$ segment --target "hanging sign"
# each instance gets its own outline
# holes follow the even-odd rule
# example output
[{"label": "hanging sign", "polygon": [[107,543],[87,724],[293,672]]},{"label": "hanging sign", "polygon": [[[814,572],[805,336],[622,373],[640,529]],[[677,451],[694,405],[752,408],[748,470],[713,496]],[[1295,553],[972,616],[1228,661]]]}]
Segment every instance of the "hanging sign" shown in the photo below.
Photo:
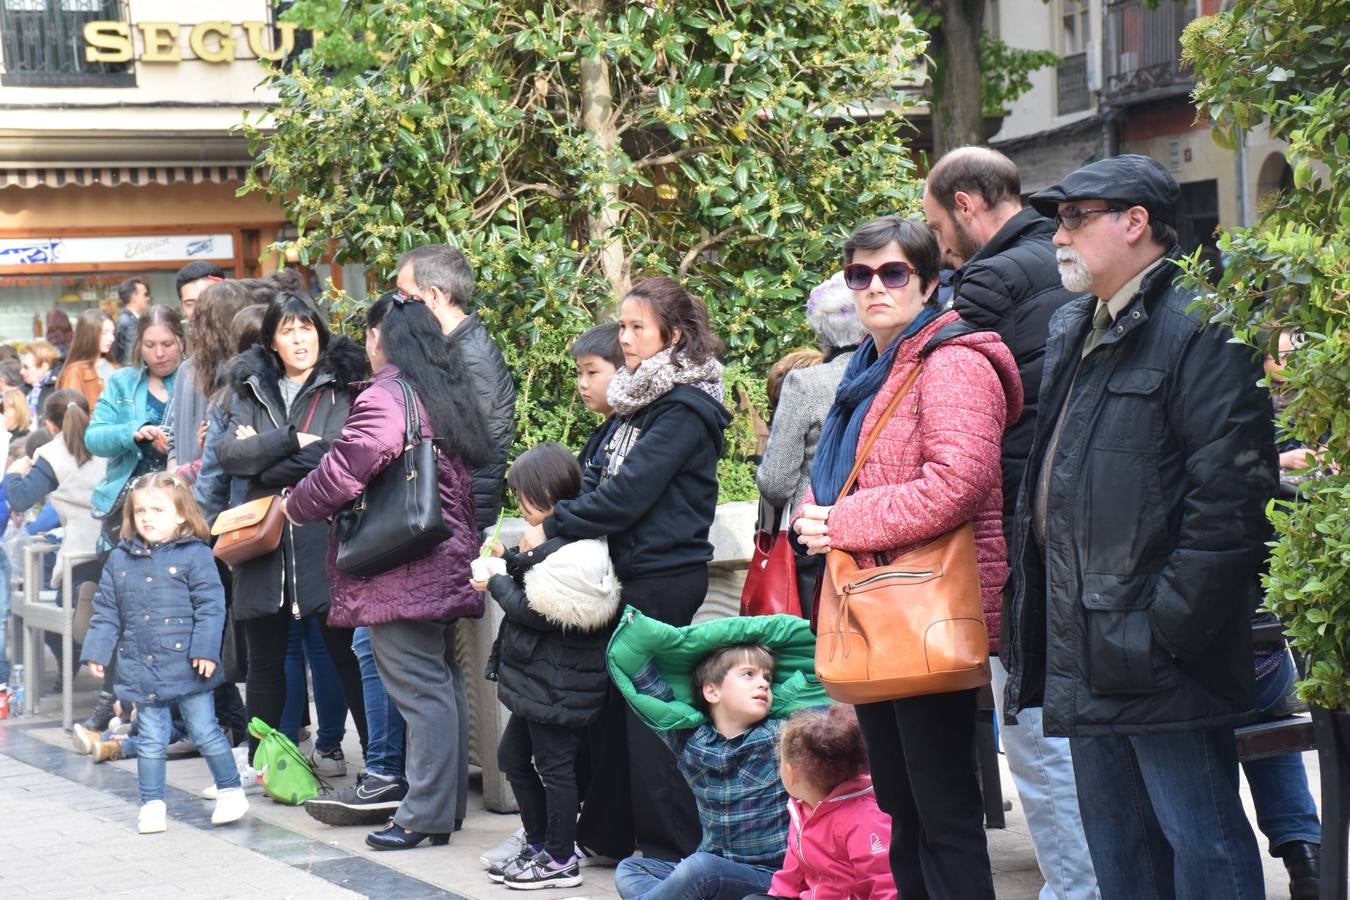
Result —
[{"label": "hanging sign", "polygon": [[110,263],[119,262],[132,263],[208,259],[230,259],[234,257],[233,234],[215,234],[118,236],[114,237],[69,237],[0,239],[0,267],[51,264]]}]

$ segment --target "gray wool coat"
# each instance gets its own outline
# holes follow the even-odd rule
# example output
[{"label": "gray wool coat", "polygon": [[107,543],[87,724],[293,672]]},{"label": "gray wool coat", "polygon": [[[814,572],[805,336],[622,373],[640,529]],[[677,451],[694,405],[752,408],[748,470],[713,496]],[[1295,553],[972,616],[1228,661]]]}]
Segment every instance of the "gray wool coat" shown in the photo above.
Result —
[{"label": "gray wool coat", "polygon": [[810,483],[810,470],[825,417],[834,402],[836,389],[854,352],[840,353],[830,362],[790,371],[784,379],[777,409],[773,416],[768,442],[756,475],[756,483],[763,498],[772,505],[785,509],[785,521],[800,504]]}]

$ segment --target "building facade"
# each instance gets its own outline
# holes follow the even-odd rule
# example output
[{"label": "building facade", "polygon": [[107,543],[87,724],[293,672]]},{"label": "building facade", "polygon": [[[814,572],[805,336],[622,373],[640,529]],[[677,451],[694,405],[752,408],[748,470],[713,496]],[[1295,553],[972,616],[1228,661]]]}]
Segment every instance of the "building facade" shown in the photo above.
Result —
[{"label": "building facade", "polygon": [[1290,176],[1282,143],[1270,140],[1262,128],[1254,129],[1236,152],[1219,146],[1189,100],[1194,77],[1181,60],[1180,36],[1186,25],[1198,16],[1218,13],[1221,0],[1047,0],[1000,0],[996,24],[1001,38],[1013,47],[1051,50],[1061,56],[1060,65],[1033,73],[1033,89],[1013,103],[992,144],[1020,164],[1025,192],[1041,189],[1090,160],[1125,153],[1147,154],[1165,165],[1181,186],[1177,228],[1185,249],[1213,242],[1216,226],[1241,226],[1253,222],[1261,197],[1286,185]]},{"label": "building facade", "polygon": [[148,281],[153,302],[175,305],[174,273],[188,261],[208,259],[238,278],[263,274],[270,262],[259,259],[286,226],[282,212],[257,194],[235,197],[252,161],[239,127],[244,115],[263,118],[275,97],[258,85],[265,73],[260,61],[285,57],[298,39],[293,27],[276,21],[274,5],[266,0],[197,0],[191,4],[162,0],[0,0],[0,325],[0,339],[35,337],[45,310],[56,307],[71,315],[100,303],[115,313],[118,284],[132,275]]}]

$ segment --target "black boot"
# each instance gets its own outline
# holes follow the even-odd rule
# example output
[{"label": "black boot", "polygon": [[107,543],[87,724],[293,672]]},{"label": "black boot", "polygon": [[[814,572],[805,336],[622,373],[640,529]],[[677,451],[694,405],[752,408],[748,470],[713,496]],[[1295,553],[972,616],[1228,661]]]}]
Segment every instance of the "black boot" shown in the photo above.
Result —
[{"label": "black boot", "polygon": [[106,729],[114,713],[113,707],[116,698],[113,693],[105,690],[100,690],[98,700],[95,708],[89,717],[81,723],[88,730],[101,733]]},{"label": "black boot", "polygon": [[1319,893],[1320,861],[1320,844],[1300,840],[1286,843],[1277,848],[1277,853],[1283,860],[1290,877],[1290,900],[1317,900]]}]

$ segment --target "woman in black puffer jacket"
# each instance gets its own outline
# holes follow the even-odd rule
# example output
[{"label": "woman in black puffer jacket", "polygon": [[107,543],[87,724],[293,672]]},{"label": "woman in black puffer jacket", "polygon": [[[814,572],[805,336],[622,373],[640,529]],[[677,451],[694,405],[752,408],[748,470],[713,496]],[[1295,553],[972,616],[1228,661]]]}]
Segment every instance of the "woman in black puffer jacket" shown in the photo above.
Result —
[{"label": "woman in black puffer jacket", "polygon": [[[307,297],[283,292],[268,303],[259,344],[236,358],[228,371],[232,395],[228,421],[216,451],[224,473],[247,480],[246,500],[279,495],[314,469],[345,424],[352,404],[347,385],[364,377],[368,369],[365,352],[347,337],[330,336],[323,315]],[[286,521],[278,549],[233,568],[232,616],[246,634],[247,656],[246,712],[278,728],[286,697],[284,662],[291,621],[318,616],[325,644],[337,672],[364,749],[367,738],[360,670],[351,648],[352,629],[333,629],[325,622],[330,602],[329,582],[324,574],[328,539],[327,523],[296,526]],[[340,747],[315,747],[330,760],[329,772],[344,768]],[[257,739],[250,737],[251,752]]]}]

